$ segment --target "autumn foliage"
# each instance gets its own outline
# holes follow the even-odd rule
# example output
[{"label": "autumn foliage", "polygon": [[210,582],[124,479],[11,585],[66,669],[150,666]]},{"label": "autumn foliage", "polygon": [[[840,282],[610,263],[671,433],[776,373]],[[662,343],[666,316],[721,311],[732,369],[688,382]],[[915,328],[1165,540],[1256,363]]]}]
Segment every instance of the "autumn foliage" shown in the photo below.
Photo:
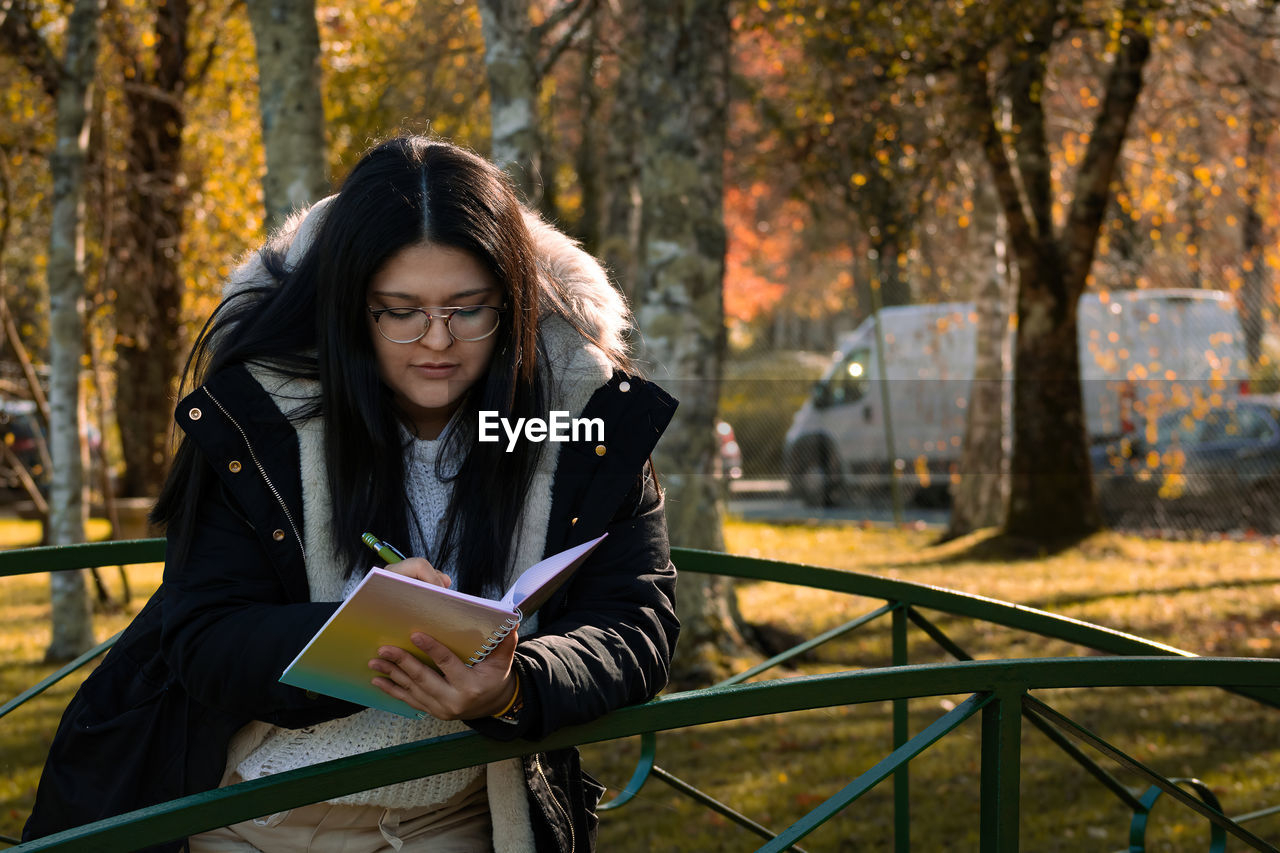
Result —
[{"label": "autumn foliage", "polygon": [[[759,0],[734,6],[732,91],[724,200],[727,246],[724,309],[732,346],[823,351],[881,302],[970,299],[991,271],[998,205],[961,74],[978,57],[989,75],[1002,135],[1025,164],[1012,37],[1029,28],[1036,4],[878,0],[833,4],[812,0]],[[1049,223],[1064,226],[1103,101],[1123,5],[1139,15],[1152,51],[1113,179],[1086,286],[1092,290],[1178,286],[1225,289],[1237,295],[1257,370],[1273,369],[1271,334],[1277,320],[1280,210],[1276,203],[1277,17],[1273,5],[1224,0],[1192,4],[1072,0],[1048,29],[1043,75],[1026,95],[1042,108]],[[144,286],[124,235],[129,229],[130,100],[144,96],[181,105],[181,166],[170,182],[182,207],[182,230],[165,250],[176,254],[183,341],[188,340],[217,302],[220,282],[240,255],[261,238],[263,171],[252,38],[244,7],[229,0],[191,2],[183,36],[187,56],[182,86],[163,92],[153,73],[161,19],[153,3],[113,0],[107,6],[93,111],[87,227],[90,351],[109,386],[117,352],[136,333],[118,312],[123,295]],[[437,132],[484,151],[488,148],[489,118],[480,19],[474,4],[379,3],[318,5],[330,174],[337,180],[368,142],[399,130]],[[595,244],[613,201],[629,192],[620,163],[635,129],[625,112],[626,9],[599,3],[591,23],[570,39],[539,85],[545,214]],[[44,279],[47,251],[51,101],[11,38],[0,45],[0,158],[4,176],[3,214],[13,224],[2,252],[5,291],[25,342],[39,355],[46,344]],[[66,10],[46,0],[19,3],[57,51]],[[548,21],[557,4],[531,2],[530,21]]]}]

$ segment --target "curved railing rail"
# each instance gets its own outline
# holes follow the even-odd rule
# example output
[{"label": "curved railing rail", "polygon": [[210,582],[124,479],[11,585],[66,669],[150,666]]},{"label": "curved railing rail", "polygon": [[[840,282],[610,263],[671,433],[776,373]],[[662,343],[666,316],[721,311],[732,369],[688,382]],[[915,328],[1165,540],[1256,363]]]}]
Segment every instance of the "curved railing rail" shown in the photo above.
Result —
[{"label": "curved railing rail", "polygon": [[[0,578],[28,574],[89,568],[111,565],[128,565],[163,561],[165,539],[154,539],[113,541],[61,546],[46,546],[0,551]],[[0,719],[106,652],[118,638],[119,633],[74,659],[34,685],[0,706]]]},{"label": "curved railing rail", "polygon": [[0,551],[0,577],[116,565],[130,565],[162,561],[164,556],[165,538],[97,542],[58,546],[43,546]]},{"label": "curved railing rail", "polygon": [[[1273,845],[1245,828],[1244,823],[1279,812],[1272,808],[1231,819],[1199,781],[1167,778],[1031,695],[1036,691],[1064,688],[1213,686],[1226,688],[1274,707],[1280,697],[1280,659],[1206,658],[1099,626],[979,596],[868,575],[677,548],[673,557],[682,570],[804,585],[885,600],[885,605],[713,687],[668,695],[641,706],[622,709],[589,724],[566,728],[539,742],[498,743],[468,732],[381,750],[178,799],[21,845],[14,851],[126,851],[265,814],[426,775],[564,746],[641,736],[646,748],[630,784],[608,807],[624,804],[649,777],[660,779],[766,838],[761,851],[793,849],[809,834],[883,780],[894,776],[896,848],[907,851],[910,843],[906,774],[909,761],[973,716],[981,718],[980,825],[983,851],[1018,850],[1020,755],[1023,719],[1041,731],[1133,810],[1129,851],[1142,851],[1147,817],[1154,801],[1163,795],[1200,814],[1211,825],[1212,851],[1230,835],[1257,851],[1277,851]],[[654,759],[658,732],[762,715],[883,701],[894,702],[894,750],[783,832],[773,833],[661,769]],[[921,609],[982,620],[1074,642],[1110,655],[974,662]],[[891,620],[894,667],[743,683],[802,651],[885,616]],[[78,546],[74,559],[59,548],[0,553],[0,575],[159,560],[161,540]],[[914,735],[907,731],[907,702],[917,697],[968,696]],[[958,661],[912,665],[905,662],[907,625],[914,624]],[[1151,785],[1144,796],[1135,795],[1085,752],[1086,747],[1127,769]]]}]

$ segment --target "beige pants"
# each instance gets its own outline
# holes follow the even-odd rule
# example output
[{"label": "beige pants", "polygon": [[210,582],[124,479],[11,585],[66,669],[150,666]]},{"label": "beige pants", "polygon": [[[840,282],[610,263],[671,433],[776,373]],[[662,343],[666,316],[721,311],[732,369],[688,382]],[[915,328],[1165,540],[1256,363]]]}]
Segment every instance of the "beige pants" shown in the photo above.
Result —
[{"label": "beige pants", "polygon": [[424,809],[390,809],[374,806],[350,806],[319,803],[205,832],[190,838],[191,853],[352,853],[488,853],[493,850],[491,821],[486,792],[482,786],[479,791],[441,807],[437,806]]}]

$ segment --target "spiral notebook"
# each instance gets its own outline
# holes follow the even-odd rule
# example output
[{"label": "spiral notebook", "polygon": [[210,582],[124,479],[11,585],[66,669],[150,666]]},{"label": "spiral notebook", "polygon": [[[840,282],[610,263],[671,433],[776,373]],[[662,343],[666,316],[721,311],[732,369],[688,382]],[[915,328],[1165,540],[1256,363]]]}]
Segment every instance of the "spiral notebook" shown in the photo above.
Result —
[{"label": "spiral notebook", "polygon": [[393,645],[408,650],[425,663],[435,666],[409,639],[412,632],[421,631],[439,640],[470,665],[482,660],[560,587],[603,539],[604,535],[544,559],[524,571],[498,601],[439,587],[383,569],[373,569],[314,636],[280,676],[280,682],[408,717],[418,717],[416,709],[386,694],[370,683],[377,673],[367,667],[381,645]]}]

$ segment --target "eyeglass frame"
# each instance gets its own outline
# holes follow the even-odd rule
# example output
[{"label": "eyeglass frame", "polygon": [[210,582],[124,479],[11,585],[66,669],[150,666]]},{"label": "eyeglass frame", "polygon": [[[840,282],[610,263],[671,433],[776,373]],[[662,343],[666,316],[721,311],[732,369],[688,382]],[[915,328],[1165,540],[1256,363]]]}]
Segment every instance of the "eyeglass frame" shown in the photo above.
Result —
[{"label": "eyeglass frame", "polygon": [[[505,302],[502,306],[481,305],[459,306],[436,306],[432,308],[415,306],[403,306],[380,308],[366,307],[374,322],[379,335],[391,343],[408,344],[420,342],[429,332],[431,322],[435,319],[442,319],[446,330],[453,341],[476,342],[486,339],[495,333],[501,324],[501,316],[507,309]],[[487,308],[498,313],[499,321],[492,330],[479,338],[469,339],[457,337],[452,331],[449,324],[453,315],[459,311],[476,308]],[[387,336],[381,328],[379,320],[382,315],[388,312],[407,310],[420,313],[427,318],[420,335],[412,340],[398,341]]]}]

